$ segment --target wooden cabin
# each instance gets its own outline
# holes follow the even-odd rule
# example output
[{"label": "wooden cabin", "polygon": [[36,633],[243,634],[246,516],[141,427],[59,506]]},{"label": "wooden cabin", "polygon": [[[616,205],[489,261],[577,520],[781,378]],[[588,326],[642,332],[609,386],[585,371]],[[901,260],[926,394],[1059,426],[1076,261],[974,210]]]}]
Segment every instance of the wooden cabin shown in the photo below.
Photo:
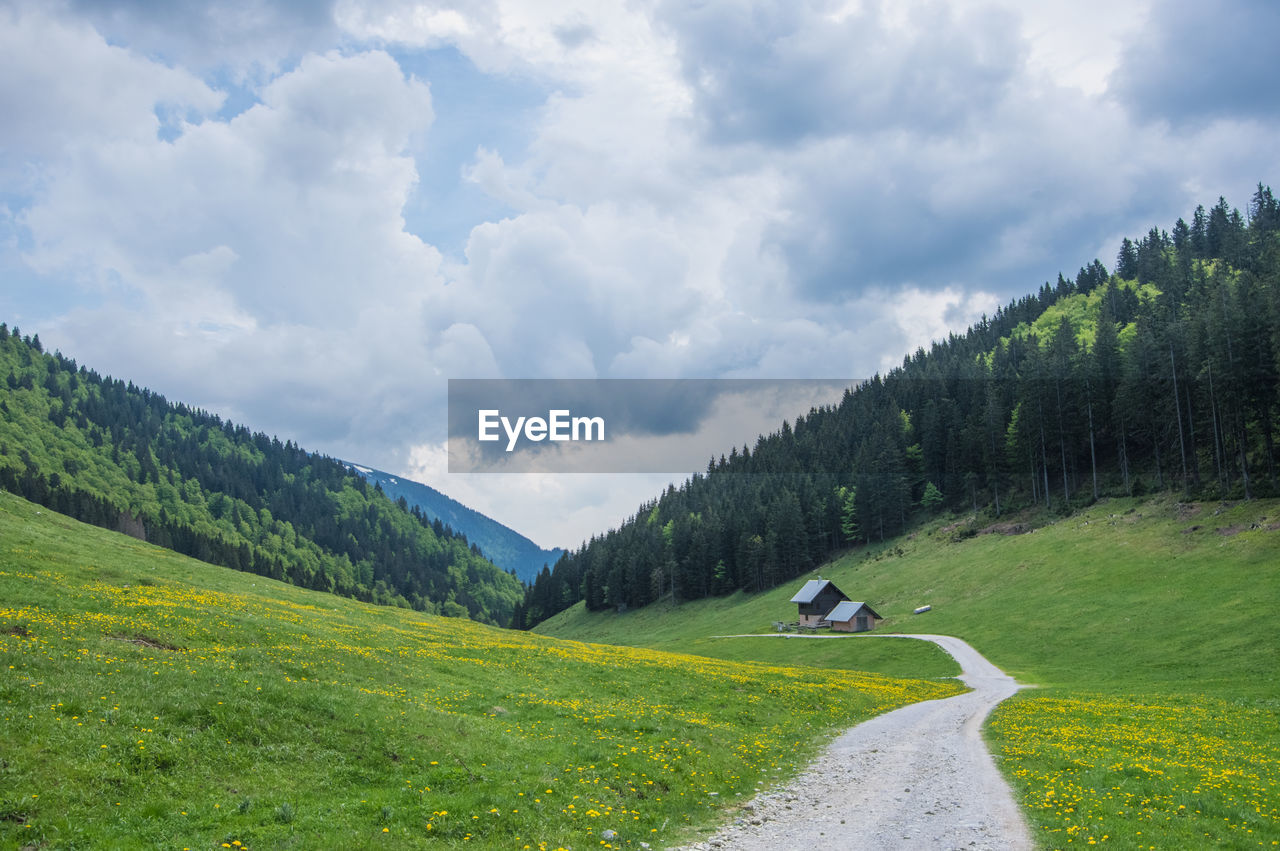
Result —
[{"label": "wooden cabin", "polygon": [[827,614],[840,603],[849,599],[832,581],[819,578],[808,581],[790,601],[798,604],[799,618],[799,625],[816,627],[827,618]]},{"label": "wooden cabin", "polygon": [[883,619],[867,603],[844,600],[837,605],[824,618],[830,622],[832,631],[858,632],[867,631],[875,628]]}]

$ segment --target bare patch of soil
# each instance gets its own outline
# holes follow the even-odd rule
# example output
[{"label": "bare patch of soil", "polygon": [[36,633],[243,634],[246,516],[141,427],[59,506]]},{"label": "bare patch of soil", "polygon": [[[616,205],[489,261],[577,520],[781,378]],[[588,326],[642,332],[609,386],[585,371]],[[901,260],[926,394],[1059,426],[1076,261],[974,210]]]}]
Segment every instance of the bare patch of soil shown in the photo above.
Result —
[{"label": "bare patch of soil", "polygon": [[1199,515],[1204,507],[1198,503],[1177,503],[1175,506],[1176,516],[1178,520],[1183,521]]},{"label": "bare patch of soil", "polygon": [[1005,522],[993,524],[978,531],[978,535],[989,534],[1014,535],[1026,534],[1034,530],[1030,524],[1014,522]]},{"label": "bare patch of soil", "polygon": [[105,637],[109,640],[122,641],[153,649],[159,649],[171,651],[178,651],[183,650],[183,648],[143,634],[128,635],[118,634]]}]

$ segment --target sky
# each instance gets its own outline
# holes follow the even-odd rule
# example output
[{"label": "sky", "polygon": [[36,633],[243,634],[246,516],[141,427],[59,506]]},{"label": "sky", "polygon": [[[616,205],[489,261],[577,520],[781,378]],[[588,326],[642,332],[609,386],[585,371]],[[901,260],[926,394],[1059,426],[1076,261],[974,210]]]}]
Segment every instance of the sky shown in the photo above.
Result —
[{"label": "sky", "polygon": [[1225,198],[1243,210],[1258,182],[1273,184],[1280,169],[1280,5],[1268,0],[1205,2],[1082,0],[888,0],[741,2],[670,0],[327,0],[173,0],[0,0],[0,319],[84,364],[322,453],[424,481],[548,546],[571,546],[622,521],[671,477],[592,475],[449,475],[444,447],[447,378],[863,378],[1096,257],[1111,268],[1120,242]]}]

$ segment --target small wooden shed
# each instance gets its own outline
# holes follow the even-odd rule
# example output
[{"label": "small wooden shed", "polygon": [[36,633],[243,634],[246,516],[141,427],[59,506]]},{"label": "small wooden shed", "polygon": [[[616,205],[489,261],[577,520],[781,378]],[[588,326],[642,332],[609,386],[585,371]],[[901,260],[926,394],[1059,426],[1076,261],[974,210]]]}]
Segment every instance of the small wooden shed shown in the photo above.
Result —
[{"label": "small wooden shed", "polygon": [[875,628],[883,619],[866,603],[846,600],[840,603],[826,615],[825,619],[829,621],[833,631],[858,632],[867,631]]},{"label": "small wooden shed", "polygon": [[798,604],[799,622],[802,626],[817,626],[826,619],[826,615],[838,604],[849,599],[844,593],[829,580],[818,578],[807,582],[790,601]]}]

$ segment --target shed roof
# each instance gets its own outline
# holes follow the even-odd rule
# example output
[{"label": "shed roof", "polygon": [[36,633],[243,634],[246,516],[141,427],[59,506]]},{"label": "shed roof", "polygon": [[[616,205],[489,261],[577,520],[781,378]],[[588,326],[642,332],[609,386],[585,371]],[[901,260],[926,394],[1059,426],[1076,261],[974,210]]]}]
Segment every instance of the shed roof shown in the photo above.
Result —
[{"label": "shed roof", "polygon": [[826,586],[830,586],[834,591],[844,597],[846,596],[830,580],[818,579],[814,579],[807,582],[796,595],[791,598],[790,602],[803,604],[812,602]]},{"label": "shed roof", "polygon": [[873,609],[864,602],[846,601],[840,603],[830,612],[823,619],[834,622],[847,622],[852,620],[864,609],[872,618],[883,619]]}]

